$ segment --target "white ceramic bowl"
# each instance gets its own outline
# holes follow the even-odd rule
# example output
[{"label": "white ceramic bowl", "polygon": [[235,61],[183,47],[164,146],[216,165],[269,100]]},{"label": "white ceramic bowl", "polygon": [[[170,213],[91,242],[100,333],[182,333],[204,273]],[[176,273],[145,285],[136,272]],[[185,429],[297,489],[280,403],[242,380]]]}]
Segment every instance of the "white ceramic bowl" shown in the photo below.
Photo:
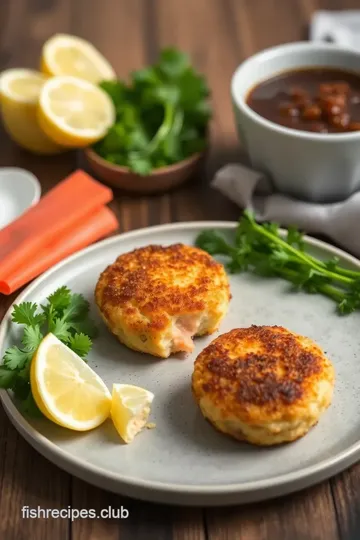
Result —
[{"label": "white ceramic bowl", "polygon": [[252,162],[253,167],[268,174],[271,178],[276,189],[282,192],[299,198],[316,202],[329,202],[343,200],[360,188],[360,132],[333,134],[323,134],[299,131],[284,127],[267,120],[256,113],[247,105],[246,101],[249,91],[259,83],[284,71],[312,66],[324,66],[359,72],[360,77],[360,53],[349,49],[343,49],[331,44],[319,44],[303,42],[283,45],[268,49],[251,57],[239,66],[233,76],[231,84],[232,97],[238,131]]},{"label": "white ceramic bowl", "polygon": [[36,177],[31,173],[23,169],[12,167],[7,168],[0,168],[0,230],[16,219],[28,209],[39,201],[41,193],[41,187]]}]

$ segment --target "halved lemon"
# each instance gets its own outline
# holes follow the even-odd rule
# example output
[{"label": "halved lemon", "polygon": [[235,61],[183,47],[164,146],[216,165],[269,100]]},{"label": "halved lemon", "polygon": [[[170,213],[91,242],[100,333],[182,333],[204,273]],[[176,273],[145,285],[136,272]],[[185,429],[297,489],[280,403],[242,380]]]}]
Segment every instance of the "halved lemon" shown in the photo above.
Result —
[{"label": "halved lemon", "polygon": [[116,429],[121,437],[126,443],[130,443],[134,438],[145,426],[149,417],[151,404],[154,398],[154,394],[143,388],[127,384],[114,384],[112,392],[111,417]]},{"label": "halved lemon", "polygon": [[111,406],[111,395],[101,378],[76,354],[52,334],[50,332],[42,341],[31,363],[30,377],[32,394],[38,407],[47,418],[64,427],[78,431],[84,431],[92,429],[103,423],[109,415]]},{"label": "halved lemon", "polygon": [[64,34],[56,34],[45,42],[42,50],[41,69],[44,73],[54,76],[63,75],[72,75],[89,81],[94,83],[98,83],[103,80],[115,79],[116,75],[114,70],[110,64],[105,58],[92,44],[85,40],[75,36]]},{"label": "halved lemon", "polygon": [[104,137],[110,127],[115,121],[115,108],[112,101],[106,92],[90,82],[71,76],[58,76],[47,80],[40,91],[38,117],[39,124],[48,137],[58,144],[70,147],[85,147]]},{"label": "halved lemon", "polygon": [[13,140],[22,147],[32,152],[40,154],[54,154],[63,151],[64,149],[52,141],[41,129],[38,123],[37,116],[37,106],[40,93],[47,77],[39,72],[28,69],[8,69],[0,74],[0,99],[2,116],[5,129]]}]

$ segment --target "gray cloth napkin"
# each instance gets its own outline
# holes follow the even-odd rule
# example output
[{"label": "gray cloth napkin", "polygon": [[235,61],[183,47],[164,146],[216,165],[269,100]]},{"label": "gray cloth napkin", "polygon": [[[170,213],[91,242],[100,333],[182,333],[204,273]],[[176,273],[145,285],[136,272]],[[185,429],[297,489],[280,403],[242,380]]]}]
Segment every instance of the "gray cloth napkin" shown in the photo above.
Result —
[{"label": "gray cloth napkin", "polygon": [[272,191],[271,182],[261,173],[238,164],[229,164],[220,169],[216,174],[212,182],[212,186],[241,207],[246,208],[254,212],[258,221],[275,221],[284,226],[294,225],[306,232],[325,235],[360,259],[360,192],[356,193],[343,202],[328,204],[317,204],[301,201]]},{"label": "gray cloth napkin", "polygon": [[310,39],[314,41],[329,41],[341,46],[360,49],[360,10],[347,10],[343,11],[318,11],[313,16],[310,25]]}]

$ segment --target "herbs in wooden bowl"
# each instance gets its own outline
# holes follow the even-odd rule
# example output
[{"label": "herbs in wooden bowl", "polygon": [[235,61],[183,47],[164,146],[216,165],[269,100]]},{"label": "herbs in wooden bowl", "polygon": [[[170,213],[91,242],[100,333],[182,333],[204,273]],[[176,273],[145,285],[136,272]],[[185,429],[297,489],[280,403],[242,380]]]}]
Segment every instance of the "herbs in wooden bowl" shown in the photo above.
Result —
[{"label": "herbs in wooden bowl", "polygon": [[106,181],[118,187],[133,191],[161,191],[178,185],[187,179],[195,170],[207,146],[208,125],[211,117],[211,108],[208,100],[210,92],[205,78],[194,69],[187,55],[174,49],[170,48],[162,51],[157,62],[149,67],[133,72],[129,84],[121,81],[105,81],[100,85],[110,96],[116,108],[116,121],[104,138],[86,151],[86,156],[95,172]]}]

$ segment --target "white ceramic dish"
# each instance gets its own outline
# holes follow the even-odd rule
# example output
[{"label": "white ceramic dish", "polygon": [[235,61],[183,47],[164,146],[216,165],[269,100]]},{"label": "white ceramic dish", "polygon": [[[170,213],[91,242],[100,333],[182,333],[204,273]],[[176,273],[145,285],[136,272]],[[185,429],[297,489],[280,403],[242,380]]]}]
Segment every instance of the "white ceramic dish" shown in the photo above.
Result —
[{"label": "white ceramic dish", "polygon": [[274,186],[278,191],[303,199],[321,203],[343,200],[360,189],[360,131],[337,134],[325,134],[300,131],[281,126],[262,117],[251,109],[246,102],[248,94],[252,88],[261,82],[281,73],[290,70],[320,66],[360,72],[360,53],[353,49],[336,47],[332,44],[302,42],[280,45],[260,52],[247,59],[236,69],[231,82],[231,91],[237,128],[254,168],[264,172],[272,179]]},{"label": "white ceramic dish", "polygon": [[[257,448],[234,441],[216,431],[203,419],[191,395],[190,380],[195,357],[215,336],[197,339],[195,352],[186,358],[177,357],[161,360],[128,350],[112,337],[93,310],[102,331],[88,360],[110,388],[113,382],[127,382],[143,386],[155,393],[151,419],[158,427],[143,432],[128,446],[122,444],[110,421],[94,431],[80,434],[67,431],[44,419],[30,420],[23,417],[6,391],[1,392],[2,402],[11,421],[28,442],[47,458],[65,470],[97,486],[130,496],[156,502],[191,505],[229,505],[264,499],[295,491],[325,479],[346,468],[360,458],[360,341],[359,336],[360,312],[343,318],[336,314],[333,303],[328,298],[290,292],[288,283],[281,280],[261,279],[249,274],[231,275],[232,300],[230,309],[219,332],[253,324],[279,324],[316,340],[335,364],[336,385],[333,403],[313,431],[295,443],[268,449]],[[106,240],[72,256],[36,280],[17,300],[41,302],[59,286],[66,284],[74,291],[81,292],[93,303],[93,290],[100,272],[121,253],[150,243],[169,244],[176,242],[191,244],[203,228],[219,228],[230,235],[236,224],[200,222],[163,226],[143,229]],[[360,262],[324,243],[308,238],[307,245],[311,251],[324,257],[336,256],[360,270]],[[0,353],[16,339],[16,328],[10,322],[11,307],[0,328]]]},{"label": "white ceramic dish", "polygon": [[33,174],[23,169],[17,168],[0,168],[0,230],[16,219],[28,209],[39,201],[41,194],[41,188],[38,180]]}]

